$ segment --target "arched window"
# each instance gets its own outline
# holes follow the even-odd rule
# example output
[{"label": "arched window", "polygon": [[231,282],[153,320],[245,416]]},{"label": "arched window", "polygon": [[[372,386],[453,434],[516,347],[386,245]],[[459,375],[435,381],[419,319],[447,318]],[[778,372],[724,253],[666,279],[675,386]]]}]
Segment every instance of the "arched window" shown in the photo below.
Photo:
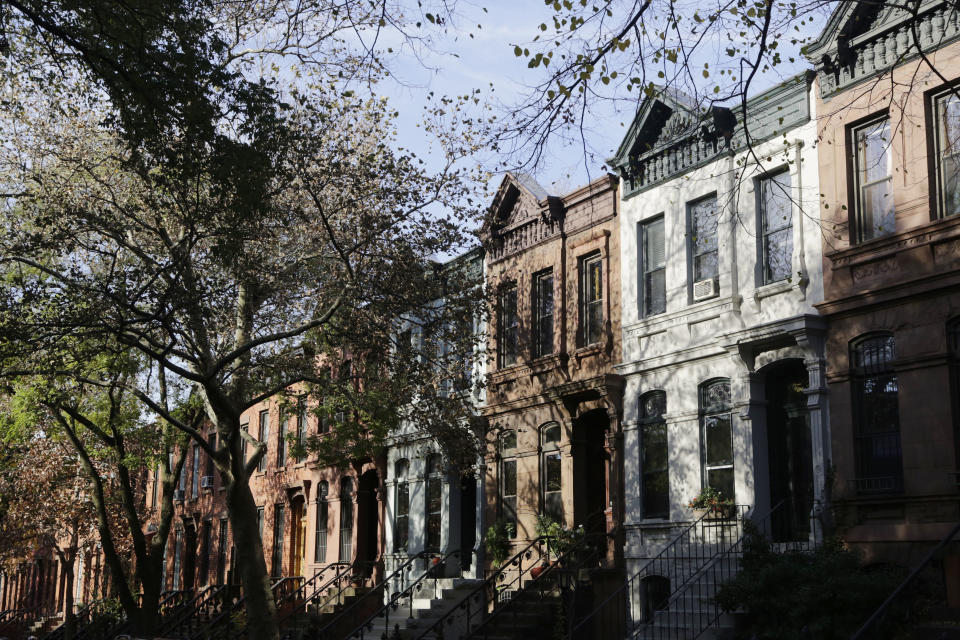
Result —
[{"label": "arched window", "polygon": [[560,425],[554,421],[541,427],[540,432],[541,460],[540,460],[543,514],[557,522],[562,524],[564,520],[562,493],[562,471],[560,447],[561,431]]},{"label": "arched window", "polygon": [[732,413],[730,384],[728,379],[716,379],[702,384],[700,388],[700,415],[704,476],[703,480],[704,484],[718,490],[723,498],[735,499],[734,480],[734,461],[732,441]]},{"label": "arched window", "polygon": [[354,514],[353,493],[354,489],[353,478],[349,476],[346,476],[341,479],[340,502],[340,542],[339,561],[344,562],[350,562],[352,557],[352,542],[354,522]]},{"label": "arched window", "polygon": [[893,366],[895,355],[895,344],[892,334],[875,334],[852,341],[850,355],[852,400],[855,431],[856,484],[858,491],[863,493],[894,492],[902,490],[903,480],[898,398],[898,382]]},{"label": "arched window", "polygon": [[425,551],[439,551],[441,547],[442,505],[442,496],[443,474],[442,459],[439,454],[431,454],[426,460],[426,485],[425,489],[426,499],[426,532]]},{"label": "arched window", "polygon": [[500,456],[499,471],[499,498],[500,518],[512,526],[513,538],[517,535],[517,462],[516,458],[517,440],[516,431],[508,430],[500,435],[498,446]]},{"label": "arched window", "polygon": [[395,490],[394,525],[394,552],[404,552],[408,551],[409,527],[409,483],[408,479],[409,463],[405,458],[395,462],[395,474],[396,486]]},{"label": "arched window", "polygon": [[664,391],[652,391],[642,395],[640,403],[641,469],[641,489],[643,518],[669,518],[669,482],[668,459],[668,442],[666,422],[664,417],[666,412],[666,395]]},{"label": "arched window", "polygon": [[315,563],[326,563],[328,520],[328,502],[329,486],[326,481],[321,481],[318,486],[316,513],[315,538]]}]

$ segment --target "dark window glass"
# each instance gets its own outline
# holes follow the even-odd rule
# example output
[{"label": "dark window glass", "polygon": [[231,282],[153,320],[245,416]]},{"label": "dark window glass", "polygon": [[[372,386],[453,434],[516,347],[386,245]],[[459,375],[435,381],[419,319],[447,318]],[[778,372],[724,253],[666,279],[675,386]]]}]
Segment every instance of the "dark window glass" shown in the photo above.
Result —
[{"label": "dark window glass", "polygon": [[895,231],[895,217],[892,187],[892,161],[890,123],[888,117],[855,129],[854,134],[854,149],[856,209],[859,240],[864,241],[888,235]]},{"label": "dark window glass", "polygon": [[947,349],[949,361],[952,406],[954,430],[955,454],[955,468],[960,469],[960,318],[956,318],[947,323]]},{"label": "dark window glass", "polygon": [[945,217],[960,213],[960,100],[955,93],[956,88],[935,99],[935,112],[937,121],[936,138],[937,150],[936,154],[940,217]]},{"label": "dark window glass", "polygon": [[278,416],[278,438],[277,461],[277,467],[285,467],[287,456],[287,441],[288,417],[281,411]]},{"label": "dark window glass", "polygon": [[157,507],[158,495],[158,489],[160,481],[161,469],[159,465],[154,471],[154,474],[152,486],[151,502],[151,506],[155,508]]},{"label": "dark window glass", "polygon": [[[269,411],[265,410],[259,413],[259,441],[268,447],[269,437]],[[265,451],[263,456],[259,459],[258,471],[264,471],[266,468],[267,455]]]},{"label": "dark window glass", "polygon": [[219,525],[218,547],[217,570],[217,585],[222,585],[226,584],[225,579],[225,575],[227,563],[228,535],[228,520],[225,518],[220,520]]},{"label": "dark window glass", "polygon": [[538,357],[552,354],[554,350],[554,287],[552,269],[534,276],[534,293],[535,305],[534,322],[535,334],[534,357]]},{"label": "dark window glass", "polygon": [[763,283],[770,283],[790,278],[792,274],[792,252],[793,248],[791,184],[789,172],[785,170],[775,175],[764,178],[759,181],[761,216],[761,248],[763,271]]},{"label": "dark window glass", "polygon": [[712,196],[689,204],[690,232],[690,241],[694,281],[716,279],[719,274],[717,228],[718,230],[718,210],[716,196]]},{"label": "dark window glass", "polygon": [[499,358],[501,367],[510,366],[517,361],[519,346],[519,320],[517,310],[517,288],[514,283],[501,289],[499,296],[499,316],[498,339]]},{"label": "dark window glass", "polygon": [[199,448],[196,444],[191,447],[191,498],[196,499],[199,494],[199,473],[200,463]]},{"label": "dark window glass", "polygon": [[283,576],[283,571],[282,563],[283,555],[284,536],[285,522],[285,506],[282,504],[275,504],[274,520],[273,541],[272,568],[274,576]]},{"label": "dark window glass", "polygon": [[543,514],[560,523],[564,522],[562,494],[562,460],[560,451],[561,429],[559,424],[551,423],[541,427],[541,472]]},{"label": "dark window glass", "polygon": [[641,399],[641,471],[643,514],[644,518],[669,518],[669,484],[667,427],[664,417],[666,410],[666,394],[662,391],[656,391],[645,394]]},{"label": "dark window glass", "polygon": [[181,561],[183,549],[183,532],[181,529],[177,529],[175,533],[175,546],[174,553],[173,576],[173,590],[179,590],[181,587]]},{"label": "dark window glass", "polygon": [[[242,459],[246,464],[247,460],[247,439],[241,435],[241,455]],[[240,424],[241,431],[245,433],[249,433],[249,424],[246,422]]]},{"label": "dark window glass", "polygon": [[900,438],[897,376],[893,368],[895,349],[893,335],[878,335],[861,339],[852,345],[851,354],[853,404],[856,427],[856,442],[857,488],[861,493],[900,491],[903,487],[903,476]]},{"label": "dark window glass", "polygon": [[580,292],[581,302],[581,347],[599,343],[602,339],[603,327],[603,297],[602,274],[602,258],[600,253],[581,259],[581,288]]},{"label": "dark window glass", "polygon": [[348,476],[341,479],[340,506],[340,547],[339,560],[342,562],[349,562],[352,558],[352,541],[354,522],[353,485],[353,478]]},{"label": "dark window glass", "polygon": [[666,309],[665,254],[664,221],[662,216],[654,220],[645,222],[641,226],[641,244],[643,271],[642,277],[643,315],[646,316],[664,313]]},{"label": "dark window glass", "polygon": [[516,536],[517,514],[516,516],[517,504],[517,463],[516,459],[506,459],[501,461],[501,502],[502,516],[505,521],[513,524],[514,536]]},{"label": "dark window glass", "polygon": [[704,463],[704,483],[720,492],[722,498],[735,499],[734,482],[732,436],[732,417],[730,399],[730,386],[728,380],[716,380],[701,386],[701,423]]},{"label": "dark window glass", "polygon": [[408,552],[409,530],[409,485],[408,476],[409,464],[407,460],[399,460],[396,464],[395,516],[394,529],[394,551]]},{"label": "dark window glass", "polygon": [[443,476],[441,458],[438,454],[433,454],[427,458],[426,495],[426,551],[439,551],[441,547],[442,509],[442,496]]},{"label": "dark window glass", "polygon": [[257,518],[258,530],[259,536],[262,542],[263,538],[264,520],[264,507],[260,506],[262,507],[258,507],[257,514]]},{"label": "dark window glass", "polygon": [[[214,473],[214,461],[212,456],[208,455],[206,457],[205,471],[204,475],[213,477]],[[217,434],[212,433],[208,435],[207,443],[211,451],[216,451]]]},{"label": "dark window glass", "polygon": [[296,458],[297,463],[302,462],[305,458],[303,451],[303,447],[305,446],[307,425],[307,408],[305,399],[301,399],[297,408],[297,426],[296,441],[298,450],[298,454]]},{"label": "dark window glass", "polygon": [[201,530],[201,552],[198,584],[202,586],[208,584],[210,566],[209,562],[212,549],[212,521],[204,521]]},{"label": "dark window glass", "polygon": [[328,500],[329,486],[326,481],[322,481],[319,485],[318,490],[315,535],[315,562],[320,563],[326,563],[327,547],[328,515]]}]

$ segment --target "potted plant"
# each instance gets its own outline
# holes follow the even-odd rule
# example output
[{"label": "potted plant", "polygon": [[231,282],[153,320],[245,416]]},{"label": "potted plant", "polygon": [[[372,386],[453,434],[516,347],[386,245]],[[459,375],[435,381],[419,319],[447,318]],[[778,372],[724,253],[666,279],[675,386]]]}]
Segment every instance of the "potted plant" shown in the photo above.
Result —
[{"label": "potted plant", "polygon": [[509,557],[512,547],[512,539],[515,531],[515,527],[514,523],[499,519],[487,529],[485,540],[485,547],[490,556],[493,568],[497,568]]},{"label": "potted plant", "polygon": [[559,558],[582,543],[585,537],[585,532],[582,526],[572,529],[567,529],[562,525],[549,516],[539,516],[537,520],[536,529],[537,536],[548,537],[547,549]]},{"label": "potted plant", "polygon": [[728,518],[732,517],[734,510],[734,503],[732,499],[723,497],[722,492],[708,485],[702,488],[698,495],[688,503],[688,507],[692,509],[696,518],[699,519],[705,516],[709,518]]}]

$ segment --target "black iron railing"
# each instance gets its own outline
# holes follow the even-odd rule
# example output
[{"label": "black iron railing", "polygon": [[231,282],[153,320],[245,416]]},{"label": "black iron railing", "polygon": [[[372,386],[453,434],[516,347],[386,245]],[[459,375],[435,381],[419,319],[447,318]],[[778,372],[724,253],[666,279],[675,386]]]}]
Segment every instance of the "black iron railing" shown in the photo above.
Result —
[{"label": "black iron railing", "polygon": [[[245,623],[242,619],[245,615],[245,599],[243,595],[232,600],[230,607],[224,606],[222,612],[189,636],[190,640],[227,640],[233,638],[240,638],[246,635]],[[276,602],[278,592],[285,592],[290,582],[283,578],[271,578],[271,591]]]},{"label": "black iron railing", "polygon": [[189,600],[176,610],[165,616],[160,626],[158,636],[187,636],[199,626],[206,623],[222,612],[229,598],[230,587],[226,585],[211,585],[203,589],[193,598]]},{"label": "black iron railing", "polygon": [[[461,573],[463,567],[462,558],[464,554],[471,554],[471,549],[457,549],[442,557],[438,554],[427,552],[420,553],[408,560],[392,575],[397,576],[403,570],[400,581],[388,577],[377,587],[367,595],[387,597],[387,602],[348,634],[343,637],[349,640],[372,638],[377,637],[371,633],[375,621],[382,620],[386,629],[390,629],[391,617],[394,621],[414,617],[414,599],[423,593],[431,579],[433,580],[433,594],[435,598],[439,595],[437,586],[440,579],[446,578],[446,570],[450,562],[456,559]],[[411,561],[417,558],[422,558],[429,564],[416,580],[407,582],[412,568]],[[384,589],[389,588],[391,583],[399,585],[400,589],[390,594],[385,594]],[[347,615],[347,609],[342,614]]]},{"label": "black iron railing", "polygon": [[677,534],[659,553],[648,561],[619,588],[605,598],[589,613],[572,625],[567,638],[624,637],[631,634],[652,615],[652,611],[664,604],[698,571],[720,552],[731,545],[740,537],[742,530],[742,517],[750,507],[738,505],[716,512],[707,511]]},{"label": "black iron railing", "polygon": [[411,635],[413,640],[450,637],[450,631],[455,629],[454,636],[463,637],[478,627],[489,613],[505,602],[509,591],[518,589],[526,579],[531,579],[531,570],[549,561],[548,542],[553,539],[544,535],[533,540],[499,567],[493,570],[485,580],[462,598],[445,614],[428,626],[418,632],[414,630]]},{"label": "black iron railing", "polygon": [[296,590],[277,601],[278,620],[281,627],[295,616],[303,612],[311,606],[320,606],[328,599],[327,592],[332,589],[340,590],[340,585],[349,581],[353,575],[354,564],[346,562],[336,562],[325,565],[320,569],[308,580],[302,582]]},{"label": "black iron railing", "polygon": [[[885,632],[890,630],[888,616],[894,606],[900,602],[910,602],[915,596],[914,589],[922,580],[922,576],[927,569],[949,544],[955,540],[960,532],[960,524],[957,524],[928,554],[920,564],[901,583],[861,627],[851,636],[851,640],[870,640],[888,637]],[[925,607],[907,606],[911,614],[923,614]],[[946,605],[946,599],[944,595],[942,604]]]}]

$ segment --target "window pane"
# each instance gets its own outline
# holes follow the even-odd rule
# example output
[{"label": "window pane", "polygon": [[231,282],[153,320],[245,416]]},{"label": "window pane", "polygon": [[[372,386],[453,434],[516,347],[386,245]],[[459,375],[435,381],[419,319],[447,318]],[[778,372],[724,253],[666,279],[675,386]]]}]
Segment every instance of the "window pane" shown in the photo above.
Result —
[{"label": "window pane", "polygon": [[718,277],[718,253],[715,251],[695,257],[694,268],[695,281],[712,279]]},{"label": "window pane", "polygon": [[885,178],[891,175],[891,162],[889,120],[884,120],[857,131],[858,148],[860,163],[860,171],[864,184]]},{"label": "window pane", "polygon": [[601,301],[590,302],[587,311],[587,325],[586,340],[585,344],[595,344],[601,341],[602,335],[602,325],[603,317]]},{"label": "window pane", "polygon": [[503,475],[503,494],[506,496],[515,496],[517,491],[516,460],[507,460],[502,463]]},{"label": "window pane", "polygon": [[513,450],[517,448],[517,436],[515,431],[510,430],[505,432],[504,432],[500,438],[500,451],[502,454]]},{"label": "window pane", "polygon": [[765,239],[764,253],[766,260],[766,282],[774,282],[790,278],[792,271],[792,229],[788,228],[767,235]]},{"label": "window pane", "polygon": [[552,454],[545,457],[545,487],[548,492],[561,490],[561,458],[559,454]]},{"label": "window pane", "polygon": [[660,418],[666,411],[666,394],[662,391],[647,393],[642,399],[641,407],[642,411],[642,416],[644,420],[655,420]]},{"label": "window pane", "polygon": [[948,216],[960,212],[960,153],[945,156],[941,158],[941,181],[943,192],[942,196],[944,209],[943,215]]},{"label": "window pane", "polygon": [[543,446],[552,445],[556,445],[560,440],[561,432],[559,424],[554,424],[543,428]]},{"label": "window pane", "polygon": [[690,205],[690,215],[692,227],[692,242],[695,256],[717,250],[717,236],[718,214],[715,196]]},{"label": "window pane", "polygon": [[665,269],[659,269],[646,274],[644,286],[644,300],[645,314],[650,315],[662,313],[666,312]]},{"label": "window pane", "polygon": [[658,220],[644,224],[644,270],[649,271],[664,266],[665,262],[664,223],[663,217]]},{"label": "window pane", "polygon": [[735,497],[733,468],[729,468],[713,469],[709,470],[707,477],[708,485],[719,491],[724,498],[731,498]]},{"label": "window pane", "polygon": [[642,466],[644,473],[666,470],[668,466],[667,431],[666,424],[661,422],[643,425]]},{"label": "window pane", "polygon": [[862,232],[865,239],[875,238],[890,234],[895,230],[894,223],[894,207],[890,180],[886,180],[863,188],[862,207]]},{"label": "window pane", "polygon": [[516,363],[518,345],[517,291],[515,285],[501,291],[500,298],[500,329],[499,344],[501,363],[502,367]]},{"label": "window pane", "polygon": [[669,496],[668,475],[666,471],[643,474],[643,514],[645,518],[667,518],[669,514]]},{"label": "window pane", "polygon": [[731,427],[729,414],[705,417],[706,461],[708,465],[714,465],[733,464],[733,459],[731,436]]},{"label": "window pane", "polygon": [[763,179],[761,184],[762,192],[762,203],[764,232],[767,233],[792,226],[792,207],[790,195],[790,174],[785,171],[773,176]]}]

